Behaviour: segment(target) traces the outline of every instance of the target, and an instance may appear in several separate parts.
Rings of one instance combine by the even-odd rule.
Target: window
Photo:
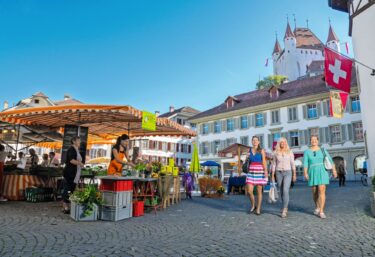
[[[354,135],[354,140],[357,141],[363,141],[364,139],[363,133],[363,129],[362,122],[356,122],[358,123],[353,123]]]
[[[241,116],[241,129],[247,129],[248,127],[248,120],[247,116]]]
[[[35,99],[34,102],[35,104],[39,104],[40,103],[39,99]]]
[[[183,125],[185,124],[184,120],[180,118],[177,118],[177,123]]]
[[[351,97],[351,111],[354,112],[361,112],[361,110],[359,96],[353,96],[355,97]]]
[[[281,133],[279,132],[275,132],[277,133],[273,133],[272,136],[273,142],[278,142],[281,136]]]
[[[318,117],[317,112],[317,105],[315,104],[310,104],[308,105],[307,106],[307,115],[308,119],[313,119]]]
[[[208,147],[209,149],[208,144],[209,143],[206,142],[202,143],[202,145],[201,154],[206,155],[204,154],[208,154]]]
[[[290,107],[292,108],[288,108],[288,119],[290,122],[295,121],[299,120],[298,119],[297,112],[297,107]]]
[[[219,121],[215,121],[214,124],[214,133],[220,133],[221,131],[221,122]]]
[[[217,154],[219,150],[220,146],[220,140],[216,140],[215,142],[214,140],[214,153]]]
[[[310,127],[309,132],[310,137],[313,136],[318,136],[319,138],[319,128],[311,128]],[[310,140],[310,139],[311,138],[307,139]]]
[[[289,133],[290,139],[291,148],[292,147],[298,147],[299,145],[299,136],[298,131],[293,131]]]
[[[259,134],[261,135],[255,135],[259,138],[260,144],[261,145],[259,146],[264,147],[264,138],[263,134]]]
[[[334,126],[330,126],[331,138],[331,142],[334,143],[341,143],[342,141],[341,130],[341,126],[339,125],[332,125]]]
[[[227,119],[227,131],[233,131],[234,129],[234,120],[232,119]]]
[[[249,137],[247,136],[243,136],[241,137],[240,138],[240,143],[244,145],[249,145]]]
[[[256,113],[256,127],[259,127],[264,126],[264,118],[262,113],[258,113],[257,115]]]
[[[272,124],[278,124],[280,121],[279,114],[279,110],[275,110],[271,112],[271,120]]]
[[[202,134],[206,135],[206,133],[207,135],[209,131],[209,127],[207,123],[205,123],[201,126],[203,127],[202,130]]]

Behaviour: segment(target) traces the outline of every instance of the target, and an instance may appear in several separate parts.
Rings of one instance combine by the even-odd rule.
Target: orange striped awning
[[[90,105],[82,104],[80,105],[55,106],[27,108],[0,112],[0,121],[15,124],[27,125],[46,126],[50,128],[59,129],[65,125],[75,125],[88,127],[90,135],[97,136],[106,139],[111,139],[122,134],[129,134],[130,137],[141,136],[165,135],[174,136],[195,136],[195,132],[173,121],[163,118],[157,118],[156,125],[156,131],[153,132],[142,129],[142,111],[136,109],[130,106],[100,105]]]

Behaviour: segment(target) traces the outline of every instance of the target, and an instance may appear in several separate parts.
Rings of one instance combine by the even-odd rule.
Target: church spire
[[[290,37],[295,37],[292,31],[288,20],[287,24],[286,33],[285,31],[284,41],[285,39],[285,38]]]
[[[339,40],[334,31],[330,23],[329,28],[329,32],[327,40],[327,43],[331,41],[335,41],[339,42]]]

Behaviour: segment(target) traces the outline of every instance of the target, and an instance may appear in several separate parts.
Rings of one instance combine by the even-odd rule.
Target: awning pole
[[[16,145],[16,151],[15,155],[17,159],[18,149],[20,134],[20,124],[18,124],[18,131]]]

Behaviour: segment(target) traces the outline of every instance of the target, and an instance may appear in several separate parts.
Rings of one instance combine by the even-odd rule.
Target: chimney
[[[5,110],[9,108],[9,104],[8,101],[5,101],[3,106],[3,110]]]
[[[169,108],[169,112],[174,112],[175,109],[174,106],[170,106]]]
[[[157,117],[160,115],[160,111],[155,111],[156,118]]]
[[[67,101],[65,100],[70,100],[71,98],[71,96],[67,94],[64,94],[64,100]]]

